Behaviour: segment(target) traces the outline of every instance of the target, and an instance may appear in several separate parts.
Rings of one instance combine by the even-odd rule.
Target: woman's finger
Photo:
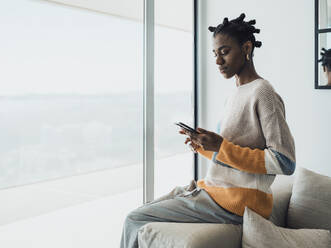
[[[188,144],[186,143],[190,141],[190,138],[186,138],[185,143],[186,144]]]
[[[191,137],[195,135],[195,134],[185,129],[181,128],[181,131],[180,129],[179,133],[184,134],[185,134]]]
[[[190,144],[193,148],[198,149],[196,148],[202,147],[202,145],[199,140],[199,139],[191,137],[187,137],[184,143],[187,144],[188,142],[192,142]]]
[[[196,149],[192,146],[192,144],[189,145],[189,146],[191,150],[195,153],[197,153]]]
[[[191,137],[192,134],[185,130],[180,130],[179,133],[185,135],[187,135]]]
[[[198,149],[198,146],[194,144],[192,144],[192,146],[194,150]]]
[[[191,145],[194,147],[199,147],[199,144],[197,143],[193,140],[189,138],[187,138],[185,142],[185,144],[189,142],[190,142],[190,146]]]

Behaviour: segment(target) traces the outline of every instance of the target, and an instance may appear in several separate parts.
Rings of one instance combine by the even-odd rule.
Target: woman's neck
[[[331,73],[329,70],[327,73],[327,78],[328,82],[326,86],[331,86]]]
[[[257,73],[254,66],[253,62],[249,62],[243,69],[240,73],[240,75],[235,74],[236,81],[236,85],[237,87],[251,82],[259,78],[262,78]]]

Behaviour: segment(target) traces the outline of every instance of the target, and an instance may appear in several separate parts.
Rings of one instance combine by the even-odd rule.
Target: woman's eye
[[[221,53],[221,55],[226,55],[228,52],[228,50],[222,50]]]
[[[229,50],[221,50],[219,53],[219,55],[223,56],[228,54],[229,52]],[[214,57],[217,57],[217,55],[215,52]]]

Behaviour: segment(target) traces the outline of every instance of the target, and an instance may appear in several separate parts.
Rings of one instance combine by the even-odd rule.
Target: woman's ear
[[[242,46],[243,51],[245,54],[249,54],[250,57],[252,50],[253,46],[251,41],[246,41]]]

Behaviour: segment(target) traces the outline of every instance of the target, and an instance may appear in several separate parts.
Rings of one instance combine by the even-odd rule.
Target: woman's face
[[[216,62],[222,75],[226,78],[231,78],[236,74],[240,72],[244,65],[246,60],[246,55],[236,40],[229,36],[224,34],[217,34],[213,40],[213,52],[216,58]]]

